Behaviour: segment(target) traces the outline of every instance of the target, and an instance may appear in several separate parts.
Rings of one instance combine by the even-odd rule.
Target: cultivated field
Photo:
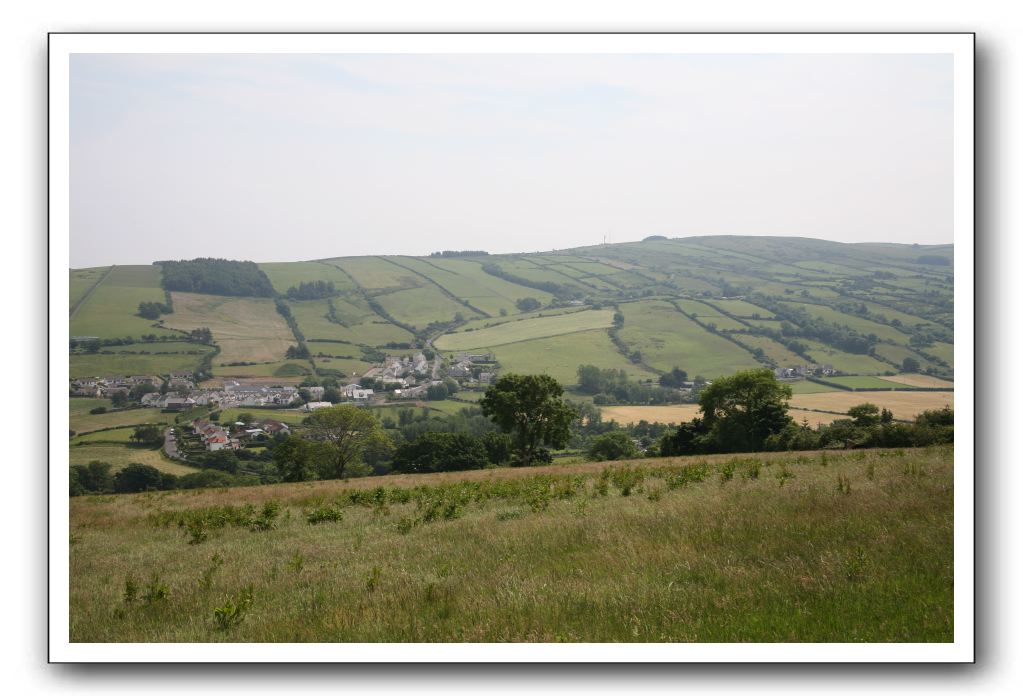
[[[138,352],[142,346],[150,346],[149,350],[158,351],[161,344],[135,344],[134,346],[112,347],[96,354],[72,354],[69,358],[70,378],[111,375],[165,375],[173,371],[192,371],[198,368],[203,356],[213,349],[199,344],[186,344],[192,347],[186,352],[178,352],[162,354],[151,353],[147,354]],[[121,351],[122,348],[133,349]]]
[[[441,350],[451,351],[485,347],[493,347],[510,343],[610,327],[612,323],[613,310],[590,310],[570,314],[530,319],[502,324],[470,332],[447,334],[435,340],[434,345]]]
[[[187,331],[206,326],[212,331],[215,342],[222,348],[214,363],[243,362],[273,362],[283,359],[287,348],[295,343],[293,335],[284,320],[276,310],[273,300],[261,298],[240,298],[173,292],[174,313],[166,316],[164,321],[167,326]]]
[[[602,420],[607,421],[614,420],[623,425],[634,424],[642,420],[652,423],[679,424],[700,416],[699,404],[679,404],[677,405],[647,406],[609,406],[601,407]],[[793,408],[789,408],[788,413],[799,425],[806,419],[811,427],[815,427],[819,424],[829,424],[842,416]]]
[[[739,458],[723,456],[555,466],[215,490],[74,498],[70,502],[70,638],[77,642],[360,642],[364,641],[637,642],[925,642],[953,640],[952,450],[944,449],[828,453],[823,467],[819,453],[782,453]],[[218,519],[212,506],[234,506],[235,520],[244,520],[243,504],[252,503],[256,515],[268,500],[281,506],[272,529],[255,533],[245,524],[208,527],[202,543],[191,544],[183,525]],[[340,521],[308,524],[305,515],[312,509],[338,510]],[[222,609],[245,596],[252,598],[241,613]]]
[[[875,390],[886,390],[899,389],[901,385],[888,379],[887,377],[881,378],[870,376],[833,376],[831,377],[822,377],[821,380],[828,383],[856,389]]]
[[[897,391],[875,392],[849,392],[839,391],[822,394],[798,394],[793,396],[789,403],[791,407],[796,408],[845,413],[853,406],[868,402],[890,410],[896,419],[911,420],[918,414],[925,410],[931,410],[953,405],[953,392],[919,392]]]
[[[913,387],[950,389],[954,388],[954,382],[940,379],[929,375],[913,374],[901,374],[894,376],[889,376],[885,378],[888,381]]]

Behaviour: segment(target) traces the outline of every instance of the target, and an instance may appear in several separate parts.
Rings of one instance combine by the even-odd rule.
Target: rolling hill
[[[805,238],[719,236],[670,239],[657,236],[642,241],[530,254],[343,257],[301,262],[259,264],[257,272],[278,297],[226,297],[182,291],[164,292],[159,265],[71,269],[69,307],[71,336],[98,338],[103,345],[89,353],[73,347],[70,357],[73,375],[113,373],[129,354],[133,373],[163,373],[202,366],[215,377],[248,376],[255,368],[271,377],[284,363],[289,344],[312,343],[310,368],[322,368],[339,358],[366,365],[381,353],[431,345],[444,354],[466,349],[493,352],[501,370],[548,372],[570,383],[580,362],[625,369],[633,380],[653,379],[675,366],[708,378],[759,365],[829,364],[843,374],[870,375],[899,372],[907,358],[918,362],[920,371],[947,378],[953,377],[953,245],[848,244]],[[181,343],[190,329],[210,327],[218,354]],[[319,281],[330,284],[331,296],[294,300],[288,289]],[[174,310],[155,321],[137,314],[139,302],[163,302]],[[138,343],[150,341],[160,349],[138,351]]]

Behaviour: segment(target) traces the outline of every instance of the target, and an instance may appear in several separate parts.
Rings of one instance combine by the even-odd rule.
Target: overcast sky
[[[713,234],[794,235],[845,241],[952,243],[952,57],[934,55],[76,55],[71,59],[71,264],[78,267],[209,256],[260,261],[280,261],[369,254],[425,254],[442,249],[482,249],[492,252],[533,251],[641,239],[647,235],[686,236]]]

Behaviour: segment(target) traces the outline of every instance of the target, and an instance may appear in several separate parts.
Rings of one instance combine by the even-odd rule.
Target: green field
[[[359,359],[354,359],[330,357],[326,358],[316,357],[314,359],[317,368],[324,368],[342,371],[345,375],[346,379],[341,381],[345,383],[356,382],[362,375],[374,365]]]
[[[792,390],[793,394],[811,394],[833,392],[838,391],[837,387],[832,387],[807,380],[801,380],[793,382],[785,382]]]
[[[829,383],[856,389],[882,390],[905,389],[905,385],[900,384],[875,377],[867,376],[839,376],[833,377],[820,378],[824,381]]]
[[[433,281],[450,293],[463,300],[490,316],[497,316],[502,309],[512,314],[516,309],[514,301],[521,296],[521,287],[518,291],[520,294],[508,298],[483,282],[486,277],[500,282],[505,282],[484,273],[477,264],[465,261],[455,270],[450,264],[442,265],[434,259],[417,259],[413,257],[392,257],[395,262]],[[463,275],[470,271],[476,271],[471,275]],[[505,283],[512,288],[518,287]]]
[[[943,372],[946,370],[939,368],[937,363],[926,358],[921,354],[915,350],[904,346],[888,344],[877,344],[875,347],[875,353],[879,356],[894,363],[901,368],[903,361],[908,357],[915,359],[920,363],[922,369],[933,367]]]
[[[954,352],[953,345],[948,343],[935,342],[933,346],[922,348],[923,352],[933,355],[947,362],[950,366],[954,367]]]
[[[466,350],[471,348],[490,347],[516,342],[561,335],[576,332],[609,327],[612,326],[613,310],[589,310],[576,313],[517,321],[475,331],[447,334],[437,339],[434,344],[438,349],[447,351]]]
[[[736,370],[758,366],[756,361],[751,354],[725,339],[708,332],[665,301],[644,301],[624,304],[619,307],[625,316],[625,324],[620,333],[622,340],[628,345],[630,350],[639,350],[645,363],[657,369],[667,371],[677,366],[685,370],[692,376],[699,375],[709,378],[732,373]]]
[[[752,351],[758,348],[762,350],[767,357],[774,361],[777,367],[791,367],[805,364],[806,360],[776,341],[766,336],[743,334],[736,334],[732,337]]]
[[[709,303],[728,314],[742,318],[772,319],[776,317],[771,311],[742,300],[710,300]]]
[[[450,322],[459,313],[466,318],[477,316],[473,311],[445,296],[435,285],[425,285],[424,287],[402,290],[378,296],[375,298],[390,316],[398,321],[421,329],[433,322]]]
[[[274,420],[291,425],[298,424],[310,414],[295,410],[273,409],[261,409],[249,407],[223,409],[221,413],[220,420],[221,423],[228,423],[237,422],[239,414],[246,413],[251,415],[253,419],[258,421],[267,420]]]
[[[854,374],[880,374],[892,370],[891,366],[867,355],[848,353],[826,345],[817,341],[799,338],[800,341],[808,346],[808,352],[818,364],[832,364],[834,368],[843,372]]]
[[[883,340],[890,340],[899,343],[907,343],[909,339],[908,335],[893,327],[875,322],[861,317],[843,313],[826,306],[802,303],[786,303],[790,306],[803,308],[813,317],[847,326],[866,335],[874,334]]]
[[[155,266],[115,266],[104,280],[79,307],[70,320],[70,336],[95,336],[101,338],[138,337],[148,334],[165,335],[175,335],[174,333],[154,326],[154,322],[136,315],[139,303],[144,301],[165,302],[165,293],[160,287],[160,269]]]
[[[71,465],[85,465],[92,461],[101,461],[111,464],[111,471],[115,472],[132,463],[146,464],[168,473],[179,475],[193,473],[199,470],[164,457],[158,449],[151,449],[115,444],[87,444],[69,447]]]
[[[478,330],[512,322],[521,321],[534,318],[570,314],[588,310],[586,307],[562,307],[560,308],[547,308],[530,312],[515,314],[511,313],[506,316],[482,318],[470,320],[456,329],[453,333],[459,333]]]
[[[96,268],[76,269],[70,270],[69,289],[69,307],[72,311],[76,304],[80,302],[86,295],[108,271],[110,267],[94,267]]]
[[[292,380],[296,379],[301,380],[302,376],[312,374],[313,370],[308,361],[298,360],[286,360],[269,363],[262,363],[253,365],[233,366],[222,366],[215,363],[214,372],[218,377],[278,377]]]
[[[339,340],[370,346],[382,346],[388,343],[403,343],[412,341],[414,337],[410,332],[379,317],[360,300],[350,301],[336,297],[333,301],[336,316],[344,325],[332,322],[328,318],[329,307],[327,300],[295,301],[289,302],[293,314],[307,341],[318,339]]]
[[[71,378],[116,375],[165,375],[172,371],[193,371],[198,368],[202,359],[201,355],[176,354],[160,355],[147,355],[135,353],[117,354],[99,354],[73,354],[69,356]]]
[[[615,464],[601,495],[601,462],[557,465],[543,469],[509,469],[215,490],[75,498],[70,500],[70,640],[77,642],[670,642],[949,642],[953,637],[953,468],[951,448],[921,450],[829,453],[827,466],[819,466],[817,455],[721,456]],[[282,506],[275,530],[253,533],[244,525],[210,529],[207,541],[192,545],[175,520],[216,506],[253,504],[257,511],[270,499]],[[237,624],[219,629],[213,611],[248,586],[252,591],[252,606]],[[168,587],[165,599],[125,603],[125,582],[132,577],[144,588],[154,574]],[[304,512],[335,501],[342,507],[340,522],[309,525]],[[384,504],[376,507],[353,504],[345,493],[379,488]],[[439,500],[450,513],[426,520],[427,500]],[[835,489],[840,476],[850,485],[848,495]],[[734,476],[721,475],[731,460]]]
[[[88,411],[100,405],[110,408],[110,400],[102,399],[72,399],[72,406],[70,416],[70,429],[78,433],[85,433],[107,428],[153,423],[159,424],[173,423],[175,414],[171,413],[162,413],[160,409],[150,408],[137,408],[92,415]],[[85,409],[84,401],[95,402],[93,406]]]
[[[70,445],[73,447],[81,443],[109,443],[128,444],[135,430],[134,426],[131,427],[87,433],[70,439]]]
[[[500,373],[543,373],[551,375],[564,385],[576,384],[578,366],[582,364],[593,364],[602,369],[624,369],[631,379],[645,379],[657,376],[630,362],[617,352],[606,331],[594,330],[502,345],[493,349],[501,368]]]
[[[339,293],[344,293],[355,289],[350,277],[332,265],[313,261],[303,262],[260,263],[259,267],[267,276],[276,291],[284,295],[290,287],[296,287],[303,282],[313,282],[317,281],[332,282]]]

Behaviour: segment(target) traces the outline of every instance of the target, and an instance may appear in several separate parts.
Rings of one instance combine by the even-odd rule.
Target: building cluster
[[[72,380],[70,386],[70,395],[78,397],[110,398],[119,393],[128,394],[132,388],[144,384],[148,384],[155,387],[162,383],[161,378],[145,375],[140,376],[126,376],[85,377]]]
[[[386,387],[392,386],[402,389],[419,384],[424,380],[429,380],[431,376],[430,364],[423,352],[412,356],[386,356],[382,364],[367,371],[362,377],[380,381]]]
[[[830,376],[836,373],[835,368],[830,364],[822,365],[798,365],[787,367],[779,367],[774,370],[775,376],[780,379],[793,379],[804,378],[810,376]]]
[[[204,419],[196,419],[192,424],[193,433],[200,438],[205,450],[211,452],[226,449],[241,449],[247,441],[263,439],[281,434],[290,435],[290,427],[282,422],[271,420],[266,420],[248,423],[237,422],[226,427]]]
[[[451,366],[446,370],[449,376],[459,382],[468,385],[489,385],[494,379],[493,364],[495,360],[493,353],[480,353],[458,352],[453,357]]]

